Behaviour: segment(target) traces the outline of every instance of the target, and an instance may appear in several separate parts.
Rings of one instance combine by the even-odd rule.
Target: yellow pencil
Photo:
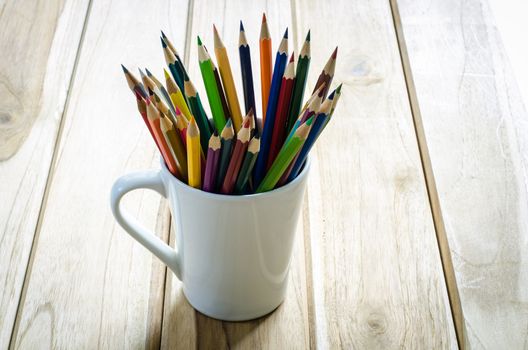
[[[224,89],[231,114],[234,127],[236,132],[238,132],[242,125],[242,116],[238,98],[234,82],[227,51],[221,39],[215,26],[213,24],[214,32],[214,42],[215,52]]]
[[[187,150],[188,172],[188,182],[190,186],[196,188],[201,189],[201,159],[200,152],[201,148],[200,143],[200,131],[193,116],[191,119],[187,128],[187,132],[186,136],[187,140]]]
[[[192,115],[188,107],[184,97],[180,89],[176,83],[166,70],[164,69],[165,78],[168,92],[170,96],[171,100],[175,107],[177,107],[180,109],[187,120],[190,120]]]

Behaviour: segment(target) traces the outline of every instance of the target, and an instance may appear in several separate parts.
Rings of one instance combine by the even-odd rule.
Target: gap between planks
[[[19,326],[21,311],[23,307],[26,296],[28,283],[31,273],[36,250],[38,245],[39,235],[42,224],[42,220],[44,216],[50,188],[54,174],[55,166],[58,160],[58,151],[62,135],[65,122],[65,116],[69,107],[72,87],[74,82],[82,49],[91,11],[93,0],[89,0],[79,41],[71,75],[69,80],[67,94],[63,110],[61,114],[57,134],[53,148],[52,156],[49,168],[45,187],[36,224],[35,231],[31,245],[29,259],[26,269],[22,286],[21,294],[18,302],[15,320],[8,347],[10,349],[14,349],[14,343]]]
[[[398,5],[398,0],[389,0],[392,14],[393,20],[407,91],[420,157],[436,235],[447,291],[459,349],[466,350],[466,332],[462,308],[448,241],[433,170],[429,153],[420,109],[405,41]]]

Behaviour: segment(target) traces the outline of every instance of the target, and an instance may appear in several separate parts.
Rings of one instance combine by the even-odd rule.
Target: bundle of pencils
[[[239,43],[239,57],[243,88],[244,114],[241,109],[228,54],[217,29],[213,25],[215,63],[200,38],[197,38],[199,66],[212,118],[208,117],[202,99],[191,81],[184,64],[169,38],[162,31],[160,36],[163,52],[169,70],[164,70],[164,85],[147,69],[139,70],[140,79],[136,78],[126,67],[122,66],[129,88],[135,96],[137,107],[168,169],[172,174],[192,187],[214,193],[238,195],[270,191],[295,179],[300,173],[315,142],[331,119],[341,94],[341,84],[328,95],[334,75],[337,55],[337,47],[321,72],[310,97],[303,106],[303,101],[311,57],[310,48],[310,30],[297,58],[293,52],[288,60],[288,29],[286,29],[278,46],[274,64],[272,60],[272,41],[265,14],[263,15],[259,41],[262,114],[259,119],[255,105],[255,94],[250,49],[242,22],[240,22]]]

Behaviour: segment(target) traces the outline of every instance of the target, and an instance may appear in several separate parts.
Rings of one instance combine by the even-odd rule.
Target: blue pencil
[[[245,31],[243,25],[241,20],[240,22],[239,45],[239,52],[241,71],[244,95],[245,108],[246,116],[252,109],[255,123],[255,130],[258,135],[259,133],[259,129],[257,121],[257,112],[255,106],[255,101],[253,81],[252,69],[250,53],[250,49],[245,35]]]
[[[267,163],[273,131],[277,105],[281,84],[287,61],[288,49],[288,30],[287,28],[277,51],[270,90],[266,112],[266,116],[261,139],[261,146],[255,167],[254,180],[254,186],[257,187],[265,176],[267,169]]]
[[[322,105],[313,123],[312,127],[308,136],[296,159],[287,179],[287,183],[293,180],[297,176],[301,169],[312,147],[326,124],[326,121],[328,118],[332,104],[332,99],[327,99]]]

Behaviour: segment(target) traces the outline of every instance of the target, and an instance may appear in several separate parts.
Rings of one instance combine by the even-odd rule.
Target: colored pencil
[[[241,72],[244,95],[245,109],[246,115],[250,113],[251,109],[253,112],[253,116],[255,120],[254,125],[257,129],[258,134],[258,126],[256,122],[257,115],[256,114],[255,101],[252,69],[250,52],[250,48],[248,44],[246,39],[245,32],[242,21],[240,21],[239,44],[239,52]]]
[[[186,150],[181,138],[178,134],[174,125],[167,116],[161,115],[160,122],[160,128],[164,136],[165,140],[168,145],[170,150],[173,157],[176,161],[179,172],[182,174],[182,180],[187,181],[188,179],[187,161]]]
[[[219,167],[217,179],[217,186],[223,184],[231,156],[232,147],[234,135],[234,130],[231,119],[229,119],[221,133],[221,151]]]
[[[319,108],[321,104],[321,99],[319,96],[320,91],[324,88],[324,85],[319,88],[314,93],[306,103],[299,115],[291,130],[286,138],[286,142],[292,137],[298,127],[305,121],[310,117],[314,115]]]
[[[135,93],[137,108],[153,139],[159,151],[161,148],[155,135],[151,125],[148,119],[146,107],[146,102],[138,91],[133,92]]]
[[[242,116],[238,98],[236,88],[234,82],[229,59],[226,48],[221,39],[216,27],[213,24],[214,38],[214,48],[219,70],[228,104],[235,131],[238,133],[242,126]]]
[[[231,114],[229,108],[222,83],[219,73],[219,71],[212,60],[211,61],[216,84],[219,94],[222,106],[226,120],[231,118]]]
[[[183,86],[184,80],[187,74],[183,65],[174,47],[166,37],[164,37],[163,31],[162,34],[161,41],[165,59],[167,65],[176,83],[181,90],[183,90]]]
[[[249,145],[238,175],[237,180],[235,184],[235,193],[240,194],[244,193],[246,187],[259,152],[260,148],[260,139],[258,135],[256,135],[250,140]]]
[[[259,44],[260,52],[260,63],[261,85],[262,109],[262,119],[264,124],[266,117],[266,113],[268,102],[269,93],[271,84],[272,70],[272,42],[269,31],[265,14],[263,14],[261,27]]]
[[[334,75],[335,70],[336,62],[338,47],[336,47],[326,64],[321,73],[315,85],[314,92],[322,83],[326,84],[324,89],[320,92],[319,96],[325,99],[329,89]]]
[[[293,88],[295,81],[294,53],[292,53],[290,60],[286,68],[282,79],[274,126],[273,125],[272,135],[267,163],[267,169],[270,168],[285,140],[287,133],[287,120]]]
[[[231,194],[233,191],[237,177],[239,173],[242,162],[247,149],[250,138],[250,118],[254,117],[248,115],[243,124],[240,130],[237,134],[237,137],[228,167],[220,191],[223,194]]]
[[[161,93],[160,99],[161,98],[163,98],[163,100],[172,111],[174,112],[174,108],[168,92],[160,81],[146,68],[145,69],[147,75],[155,84]]]
[[[302,167],[305,162],[309,152],[310,151],[325,125],[329,115],[332,104],[332,100],[327,99],[321,106],[316,116],[311,129],[307,138],[297,157],[295,159],[292,167],[286,177],[285,183],[292,181],[299,173]]]
[[[275,186],[284,172],[302,147],[309,133],[313,121],[313,117],[311,117],[296,130],[294,135],[284,146],[275,160],[272,166],[262,181],[257,188],[256,193],[271,191]]]
[[[207,149],[210,137],[212,132],[207,115],[202,105],[200,97],[193,84],[190,80],[185,80],[184,85],[185,89],[184,91],[192,113],[200,129],[200,134],[202,149]]]
[[[254,180],[256,185],[260,184],[267,170],[267,162],[275,119],[277,105],[282,79],[287,61],[288,39],[288,29],[286,29],[276,55],[275,64],[273,74],[272,82],[269,94],[268,104],[266,112],[266,117],[261,138],[261,146],[257,161],[255,168]]]
[[[188,184],[192,187],[200,189],[201,187],[201,180],[202,176],[201,171],[200,143],[200,138],[199,136],[200,132],[198,127],[193,117],[192,116],[187,129],[187,150],[188,172]]]
[[[330,117],[332,116],[336,107],[338,101],[339,101],[341,95],[341,91],[342,85],[341,83],[334,91],[335,96],[333,97],[332,102],[332,106],[330,112]]]
[[[192,114],[188,107],[187,103],[182,92],[178,86],[166,70],[164,68],[164,72],[168,93],[170,95],[170,99],[175,107],[179,108],[187,120],[190,120]]]
[[[198,38],[198,50],[199,64],[207,95],[216,129],[217,130],[223,130],[226,123],[225,116],[217,85],[214,74],[212,63],[209,55],[205,49],[199,37]]]
[[[290,105],[290,109],[288,114],[287,131],[291,130],[300,111],[304,94],[311,57],[310,32],[309,30],[299,55],[295,76],[295,82],[292,95],[292,99]]]
[[[186,147],[187,139],[187,131],[188,123],[189,123],[182,113],[179,109],[180,108],[176,107],[175,122],[176,120],[175,125],[179,132],[183,143]]]
[[[203,190],[209,192],[214,192],[216,188],[216,182],[218,171],[218,166],[220,157],[221,149],[221,142],[219,137],[216,131],[211,137],[208,143],[208,149],[206,162],[204,179],[203,184]]]
[[[123,71],[128,85],[130,89],[134,92],[138,92],[143,98],[147,98],[147,95],[146,90],[141,82],[123,65],[121,65]]]
[[[160,112],[148,98],[146,101],[147,116],[153,132],[154,136],[158,142],[160,152],[170,172],[178,178],[182,178],[181,174],[178,172],[175,160],[172,155],[167,144],[163,135],[160,128]]]

